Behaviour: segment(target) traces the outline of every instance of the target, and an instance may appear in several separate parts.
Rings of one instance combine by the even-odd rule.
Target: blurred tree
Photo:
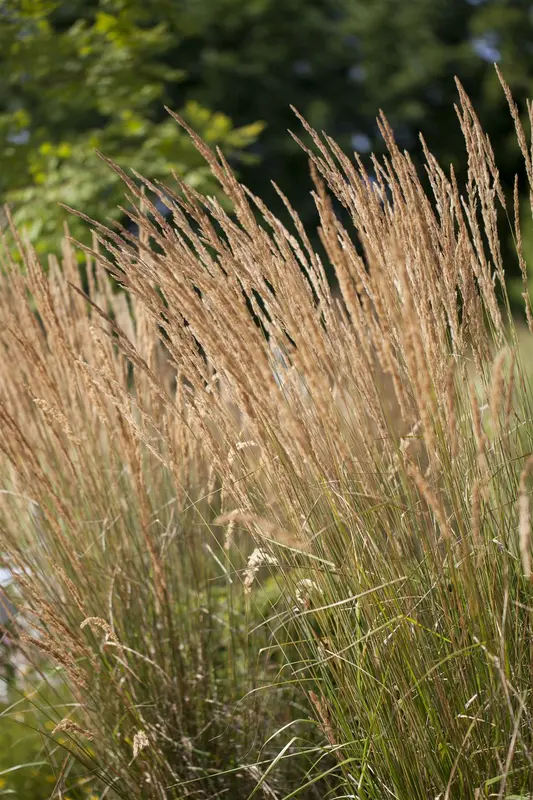
[[[121,193],[117,180],[92,152],[95,146],[122,165],[131,165],[148,176],[167,177],[172,165],[203,189],[214,190],[189,142],[164,112],[163,104],[183,110],[200,132],[235,157],[244,181],[280,211],[270,180],[281,183],[307,223],[314,217],[306,157],[287,134],[287,128],[300,129],[289,107],[293,103],[315,127],[329,131],[346,150],[356,149],[364,156],[381,148],[374,117],[382,107],[394,127],[400,145],[419,155],[418,130],[422,130],[430,147],[444,164],[453,163],[464,178],[464,147],[453,107],[456,97],[454,74],[462,80],[495,146],[505,185],[510,186],[520,162],[506,104],[491,63],[498,61],[519,102],[533,93],[533,11],[529,0],[227,0],[3,0],[0,11],[0,194],[18,202],[18,217],[31,221],[33,236],[46,243],[59,228],[55,201],[61,199],[101,218],[111,213]],[[260,159],[260,166],[247,165],[250,152]],[[259,139],[259,120],[265,120],[268,128]]]
[[[239,125],[250,118],[265,118],[268,127],[255,149],[262,157],[261,169],[243,169],[243,177],[250,187],[275,205],[276,199],[268,184],[271,177],[281,184],[307,222],[314,217],[306,158],[286,133],[286,128],[300,129],[288,107],[292,102],[314,127],[326,129],[346,150],[355,149],[364,157],[383,148],[374,119],[382,108],[393,126],[400,147],[409,149],[416,162],[421,153],[418,135],[421,130],[429,146],[444,166],[453,164],[460,181],[465,179],[466,161],[462,136],[453,106],[458,96],[453,76],[459,76],[493,142],[505,187],[510,192],[516,172],[524,178],[513,126],[493,65],[498,61],[520,105],[533,91],[533,5],[530,0],[297,0],[212,0],[202,3],[186,0],[173,6],[178,17],[183,7],[196,7],[204,22],[188,38],[187,46],[196,66],[190,69],[184,88],[206,105],[220,108]],[[518,268],[510,246],[507,255],[509,273]]]
[[[151,178],[169,178],[172,167],[193,186],[209,193],[217,191],[213,180],[189,139],[163,109],[165,103],[173,104],[176,93],[172,91],[185,77],[184,71],[172,65],[166,56],[176,43],[165,22],[152,19],[140,2],[59,2],[55,0],[6,0],[0,7],[0,197],[13,204],[15,221],[24,225],[40,251],[55,250],[61,233],[61,219],[68,216],[74,235],[83,237],[86,226],[58,207],[59,202],[66,203],[99,220],[120,216],[117,204],[123,202],[123,186],[119,179],[97,155],[96,148],[123,167],[131,167]],[[223,113],[214,113],[191,98],[184,100],[181,113],[211,145],[220,145],[229,157],[246,159],[245,149],[255,140],[263,125],[253,122],[237,129]]]
[[[494,63],[498,63],[523,113],[525,128],[529,128],[524,100],[533,96],[533,4],[528,0],[410,0],[407,4],[390,0],[374,0],[370,3],[347,3],[348,24],[358,38],[365,81],[372,88],[369,97],[373,109],[382,108],[393,126],[398,143],[412,153],[416,161],[421,151],[417,135],[421,130],[429,146],[444,167],[453,164],[460,183],[464,182],[467,164],[462,136],[454,108],[457,97],[454,76],[458,77],[465,88],[493,145],[501,178],[512,208],[512,187],[517,173],[524,198],[523,219],[526,257],[533,258],[533,237],[531,233],[531,211],[527,197],[525,171],[505,98],[494,68]],[[501,232],[507,273],[511,277],[519,272],[510,227],[503,228]],[[509,287],[514,294],[512,279]]]
[[[459,77],[472,101],[503,162],[504,173],[512,171],[518,166],[518,151],[505,99],[493,67],[493,63],[499,63],[518,100],[522,100],[533,91],[533,4],[527,0],[412,0],[408,3],[400,3],[395,0],[375,0],[371,3],[349,4],[348,24],[358,38],[365,80],[372,89],[369,95],[373,110],[382,107],[396,131],[399,144],[416,151],[418,131],[422,130],[430,146],[443,162],[453,162],[456,167],[464,163],[462,138],[453,107],[457,97],[454,76]]]
[[[314,127],[325,129],[346,148],[365,154],[382,148],[374,118],[382,108],[393,125],[400,145],[412,151],[415,157],[419,154],[418,134],[421,129],[437,157],[460,168],[465,162],[463,140],[453,107],[457,97],[454,75],[462,80],[501,158],[504,177],[510,185],[519,160],[513,129],[492,63],[499,62],[519,101],[533,94],[533,16],[531,0],[295,0],[184,0],[168,5],[173,9],[170,27],[174,30],[185,9],[196,9],[197,27],[192,26],[180,54],[189,61],[187,81],[177,89],[227,113],[238,125],[256,117],[267,121],[267,129],[255,149],[262,157],[261,169],[244,170],[248,184],[265,194],[270,177],[281,182],[305,214],[309,183],[306,160],[287,133],[287,128],[300,129],[289,107],[293,103]],[[153,9],[166,7],[165,0],[153,0]]]

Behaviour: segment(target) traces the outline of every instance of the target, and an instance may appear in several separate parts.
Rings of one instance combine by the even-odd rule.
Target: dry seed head
[[[230,550],[233,544],[233,535],[235,527],[235,520],[230,520],[227,526],[224,539],[224,548],[227,552]]]
[[[95,739],[95,735],[89,731],[83,728],[71,720],[66,718],[56,725],[52,732],[52,735],[62,732],[77,734],[86,738],[92,741]]]
[[[133,758],[134,760],[141,751],[149,746],[149,740],[144,730],[140,730],[135,733],[133,741]]]
[[[112,644],[120,647],[120,644],[116,635],[109,624],[101,618],[97,617],[87,617],[80,625],[81,630],[87,626],[88,626],[92,629],[101,629],[105,634],[105,639],[104,644]]]
[[[527,479],[533,468],[533,456],[529,456],[524,467],[520,477],[518,504],[519,518],[519,547],[524,575],[527,579],[531,579],[531,542],[530,501],[527,489]]]
[[[81,595],[77,588],[73,582],[68,576],[65,571],[60,565],[56,565],[56,569],[61,576],[66,587],[69,592],[74,600],[75,603],[81,613],[86,617],[86,612]]]
[[[21,640],[35,647],[63,667],[70,680],[79,688],[83,690],[88,690],[87,675],[76,663],[69,652],[68,653],[63,644],[60,645],[51,639],[37,638],[21,632],[20,636]]]
[[[528,579],[531,577],[530,529],[530,504],[528,494],[520,494],[518,502],[519,514],[519,546],[521,557],[524,576]]]
[[[257,573],[262,566],[279,566],[279,562],[278,559],[264,549],[260,548],[256,548],[249,557],[247,566],[244,572],[244,585],[245,593],[249,594]]]
[[[295,598],[298,605],[304,608],[308,608],[310,599],[313,592],[321,593],[323,591],[313,579],[305,578],[297,582],[295,594]]]
[[[36,406],[40,408],[47,420],[57,422],[71,442],[79,447],[83,446],[80,437],[75,436],[63,412],[57,408],[52,406],[43,398],[34,397],[33,399]]]
[[[400,439],[400,452],[406,461],[412,461],[412,452],[417,441],[421,437],[419,433],[422,427],[421,421],[419,419],[412,427],[407,434]]]
[[[320,720],[322,729],[332,747],[336,747],[337,743],[331,722],[331,718],[325,697],[318,697],[313,691],[309,691],[309,697]]]

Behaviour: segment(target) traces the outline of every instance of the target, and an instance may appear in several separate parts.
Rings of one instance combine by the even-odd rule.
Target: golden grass
[[[76,696],[76,712],[57,729],[72,735],[74,752],[120,797],[251,796],[339,796],[406,799],[533,796],[532,608],[530,506],[533,423],[528,379],[508,301],[500,243],[504,225],[511,225],[527,287],[516,199],[508,210],[492,149],[460,84],[458,114],[468,157],[468,181],[464,191],[424,147],[428,194],[407,153],[400,152],[384,117],[379,122],[389,153],[373,163],[373,175],[304,122],[323,252],[317,253],[285,195],[278,189],[292,222],[290,229],[236,180],[224,158],[188,131],[232,204],[233,213],[181,183],[181,194],[122,173],[140,235],[95,224],[95,244],[87,253],[85,288],[68,238],[61,267],[52,261],[46,274],[28,245],[19,241],[27,271],[22,274],[5,258],[0,298],[1,475],[0,548],[15,573],[14,588],[25,605],[21,637],[61,666]],[[508,90],[505,85],[533,197],[530,148]],[[265,619],[259,588],[266,573],[275,577],[276,598]],[[336,272],[340,297],[329,289],[325,259]],[[168,220],[157,210],[154,195],[172,209]],[[267,686],[282,710],[270,715]],[[215,652],[222,635],[228,638],[223,655]],[[94,737],[89,755],[83,731]],[[247,590],[247,618],[240,599]],[[340,223],[339,206],[351,225]]]

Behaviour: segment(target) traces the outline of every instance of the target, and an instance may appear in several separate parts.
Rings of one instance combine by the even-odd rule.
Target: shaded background
[[[173,169],[202,191],[217,191],[191,144],[163,109],[165,104],[183,114],[211,144],[221,145],[242,179],[281,213],[269,181],[278,181],[308,225],[314,223],[307,159],[286,132],[300,128],[289,107],[293,103],[312,125],[333,135],[346,150],[356,150],[364,156],[382,149],[374,118],[381,107],[394,127],[399,144],[419,156],[419,129],[444,166],[453,163],[462,179],[466,158],[453,104],[457,98],[454,75],[462,80],[494,145],[505,186],[509,189],[521,165],[507,106],[492,65],[498,62],[522,109],[526,97],[533,96],[533,3],[521,0],[223,0],[0,0],[0,199],[12,204],[17,222],[24,225],[40,252],[57,249],[66,213],[56,205],[60,200],[102,221],[120,215],[115,206],[122,201],[123,186],[95,154],[96,147],[122,166],[171,183]],[[529,244],[530,211],[524,215],[526,247],[533,253],[533,236]],[[87,236],[82,224],[72,221],[74,236]],[[509,257],[508,272],[516,271],[515,259]]]

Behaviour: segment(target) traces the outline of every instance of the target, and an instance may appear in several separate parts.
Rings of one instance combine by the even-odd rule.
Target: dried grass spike
[[[139,753],[143,750],[148,747],[150,743],[148,738],[144,730],[140,730],[135,733],[133,741],[133,759],[136,759]]]
[[[520,477],[518,504],[519,518],[519,548],[524,576],[529,580],[531,579],[531,531],[530,508],[530,497],[527,488],[527,479],[533,468],[533,456],[529,456]]]
[[[250,593],[252,585],[259,570],[263,566],[279,566],[279,562],[277,558],[272,555],[262,548],[256,548],[249,557],[247,566],[244,572],[244,586],[246,595]]]
[[[54,736],[58,733],[63,732],[77,734],[86,738],[91,741],[95,740],[95,735],[71,720],[67,718],[59,722],[52,731],[52,735]]]
[[[116,635],[109,624],[101,618],[97,617],[88,617],[80,625],[81,630],[87,626],[88,626],[92,629],[101,629],[105,634],[105,639],[104,644],[112,644],[117,646],[121,646]]]

